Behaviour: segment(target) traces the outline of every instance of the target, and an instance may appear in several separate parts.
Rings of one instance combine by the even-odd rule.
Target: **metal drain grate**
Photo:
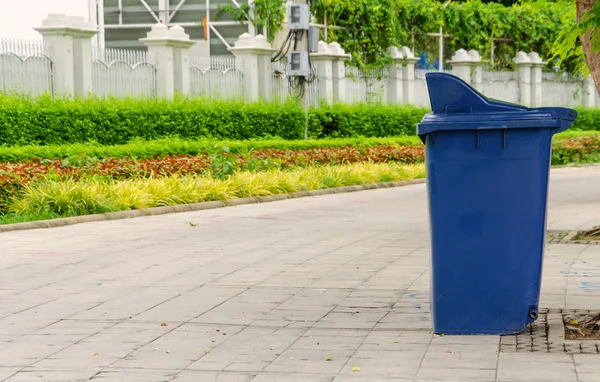
[[[587,313],[591,313],[590,311],[582,310],[568,310],[546,309],[540,311],[538,320],[527,327],[524,331],[519,334],[501,337],[500,346],[500,351],[505,353],[528,352],[563,353],[576,354],[600,354],[600,341],[586,340],[565,340],[564,327],[562,316],[564,314]]]

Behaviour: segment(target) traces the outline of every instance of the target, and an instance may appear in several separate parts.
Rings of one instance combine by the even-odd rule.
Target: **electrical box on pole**
[[[287,74],[291,76],[307,76],[310,74],[309,53],[305,51],[296,51],[288,53],[287,66]]]
[[[290,30],[308,30],[310,26],[310,19],[309,4],[288,4],[287,8],[288,28]]]

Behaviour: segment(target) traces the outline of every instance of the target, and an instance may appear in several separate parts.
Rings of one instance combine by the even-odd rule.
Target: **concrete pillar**
[[[72,16],[67,16],[63,14],[50,14],[42,23],[41,27],[35,28],[43,37],[44,43],[50,46],[52,56],[54,72],[54,84],[55,94],[68,97],[88,95],[92,89],[92,62],[91,39],[97,32],[93,26],[85,22],[82,17]]]
[[[323,41],[319,41],[318,48],[318,52],[311,54],[311,60],[317,67],[317,72],[316,74],[319,80],[319,98],[329,104],[333,104],[333,61],[335,57],[331,55],[328,44]]]
[[[243,72],[245,99],[251,101],[257,101],[260,99],[270,99],[272,95],[272,67],[270,59],[272,54],[277,50],[272,48],[264,36],[260,35],[256,36],[252,36],[247,33],[243,33],[233,47],[229,49],[243,64]]]
[[[525,52],[519,51],[514,59],[516,70],[518,74],[520,95],[519,101],[522,105],[527,106],[531,106],[531,59]]]
[[[393,61],[394,62],[388,66],[388,91],[387,93],[388,97],[387,101],[390,105],[401,104],[403,103],[403,66],[404,56],[401,50],[397,47],[391,47],[388,52]]]
[[[405,66],[403,66],[402,76],[403,82],[403,99],[404,103],[410,104],[414,102],[415,98],[415,65],[418,60],[414,55],[412,51],[408,47],[404,46],[402,49],[402,53],[404,57],[405,62]]]
[[[460,78],[468,84],[471,84],[471,71],[473,66],[474,66],[469,55],[466,50],[462,49],[458,49],[454,54],[449,62],[452,68],[452,74]]]
[[[329,53],[333,56],[332,67],[332,79],[333,103],[344,103],[346,99],[346,77],[345,62],[350,59],[350,55],[345,53],[344,49],[336,42],[329,43]]]
[[[587,76],[583,81],[583,107],[596,107],[596,95],[597,91],[593,80],[591,76]]]
[[[177,94],[188,95],[190,92],[190,78],[189,49],[196,43],[190,40],[189,36],[181,26],[174,26],[169,29],[169,33],[172,40],[171,43],[173,47],[174,77],[174,89]]]
[[[547,63],[542,61],[542,60],[538,53],[534,52],[530,52],[528,55],[530,59],[531,67],[531,107],[539,107],[543,106],[543,93],[542,86],[543,82],[542,77],[542,69]]]
[[[187,50],[194,44],[181,27],[173,27],[170,29],[162,23],[158,23],[153,26],[150,32],[147,33],[147,37],[139,40],[148,47],[148,52],[154,57],[157,74],[157,94],[161,97],[168,98],[172,98],[176,92],[189,93],[189,59]]]

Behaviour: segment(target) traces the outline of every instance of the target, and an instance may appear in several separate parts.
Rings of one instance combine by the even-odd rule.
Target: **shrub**
[[[193,175],[135,179],[115,181],[96,177],[79,179],[49,180],[26,185],[21,195],[11,201],[9,209],[12,214],[31,216],[71,216],[170,205],[256,196],[261,196],[336,187],[421,178],[425,176],[424,165],[409,165],[386,163],[356,163],[354,164],[304,168],[291,171],[280,171],[276,170],[259,173],[241,172],[223,179],[216,179],[210,176],[197,176]]]
[[[35,99],[16,96],[0,95],[0,145],[7,146],[40,145],[56,145],[94,142],[106,145],[120,145],[136,140],[152,140],[177,137],[186,140],[252,140],[277,137],[289,140],[301,140],[304,135],[306,117],[304,111],[293,103],[246,103],[242,101],[194,99],[179,97],[171,101],[160,99],[54,99],[48,96]],[[414,136],[417,124],[428,109],[405,105],[396,106],[372,104],[338,105],[310,109],[308,131],[311,138],[337,138]],[[582,109],[572,129],[587,130],[600,130],[600,109]]]
[[[373,137],[385,137],[409,135],[416,135],[416,126],[429,110],[408,105],[404,106],[396,106],[369,104],[346,105],[338,104],[331,107],[324,107],[311,110],[309,129],[310,135],[317,138],[334,137],[354,137],[358,136]]]
[[[298,139],[302,137],[305,123],[305,116],[302,110],[292,103],[282,104],[246,103],[239,101],[228,101],[180,98],[170,101],[159,99],[112,99],[104,100],[92,98],[70,100],[44,97],[35,100],[23,97],[9,96],[0,96],[0,145],[53,144],[96,142],[103,144],[124,144],[135,138],[155,139],[173,136],[184,138],[204,138],[241,140],[269,136],[277,136],[287,139]]]

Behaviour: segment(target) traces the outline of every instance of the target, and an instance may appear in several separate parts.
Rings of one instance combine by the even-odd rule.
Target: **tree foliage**
[[[512,60],[518,51],[537,52],[545,59],[553,57],[553,42],[565,33],[574,23],[574,14],[565,13],[565,6],[561,3],[573,0],[560,0],[556,3],[547,1],[543,7],[535,6],[531,3],[515,4],[508,6],[486,0],[448,1],[444,4],[439,0],[313,0],[310,5],[316,22],[344,28],[329,31],[327,40],[339,42],[346,51],[352,55],[351,64],[364,68],[381,66],[390,61],[385,54],[390,46],[408,46],[418,52],[423,51],[435,56],[437,52],[438,40],[426,33],[438,32],[440,25],[450,37],[446,39],[445,49],[448,55],[460,48],[478,50],[483,57],[489,57],[493,39],[495,39],[495,61],[499,69],[512,69]],[[264,23],[268,20],[269,32],[272,36],[281,28],[285,3],[281,0],[255,0],[255,22]],[[565,69],[572,70],[577,63],[577,56],[572,54],[561,62]],[[226,9],[238,19],[243,18],[243,11],[247,12],[247,5],[240,10]]]

